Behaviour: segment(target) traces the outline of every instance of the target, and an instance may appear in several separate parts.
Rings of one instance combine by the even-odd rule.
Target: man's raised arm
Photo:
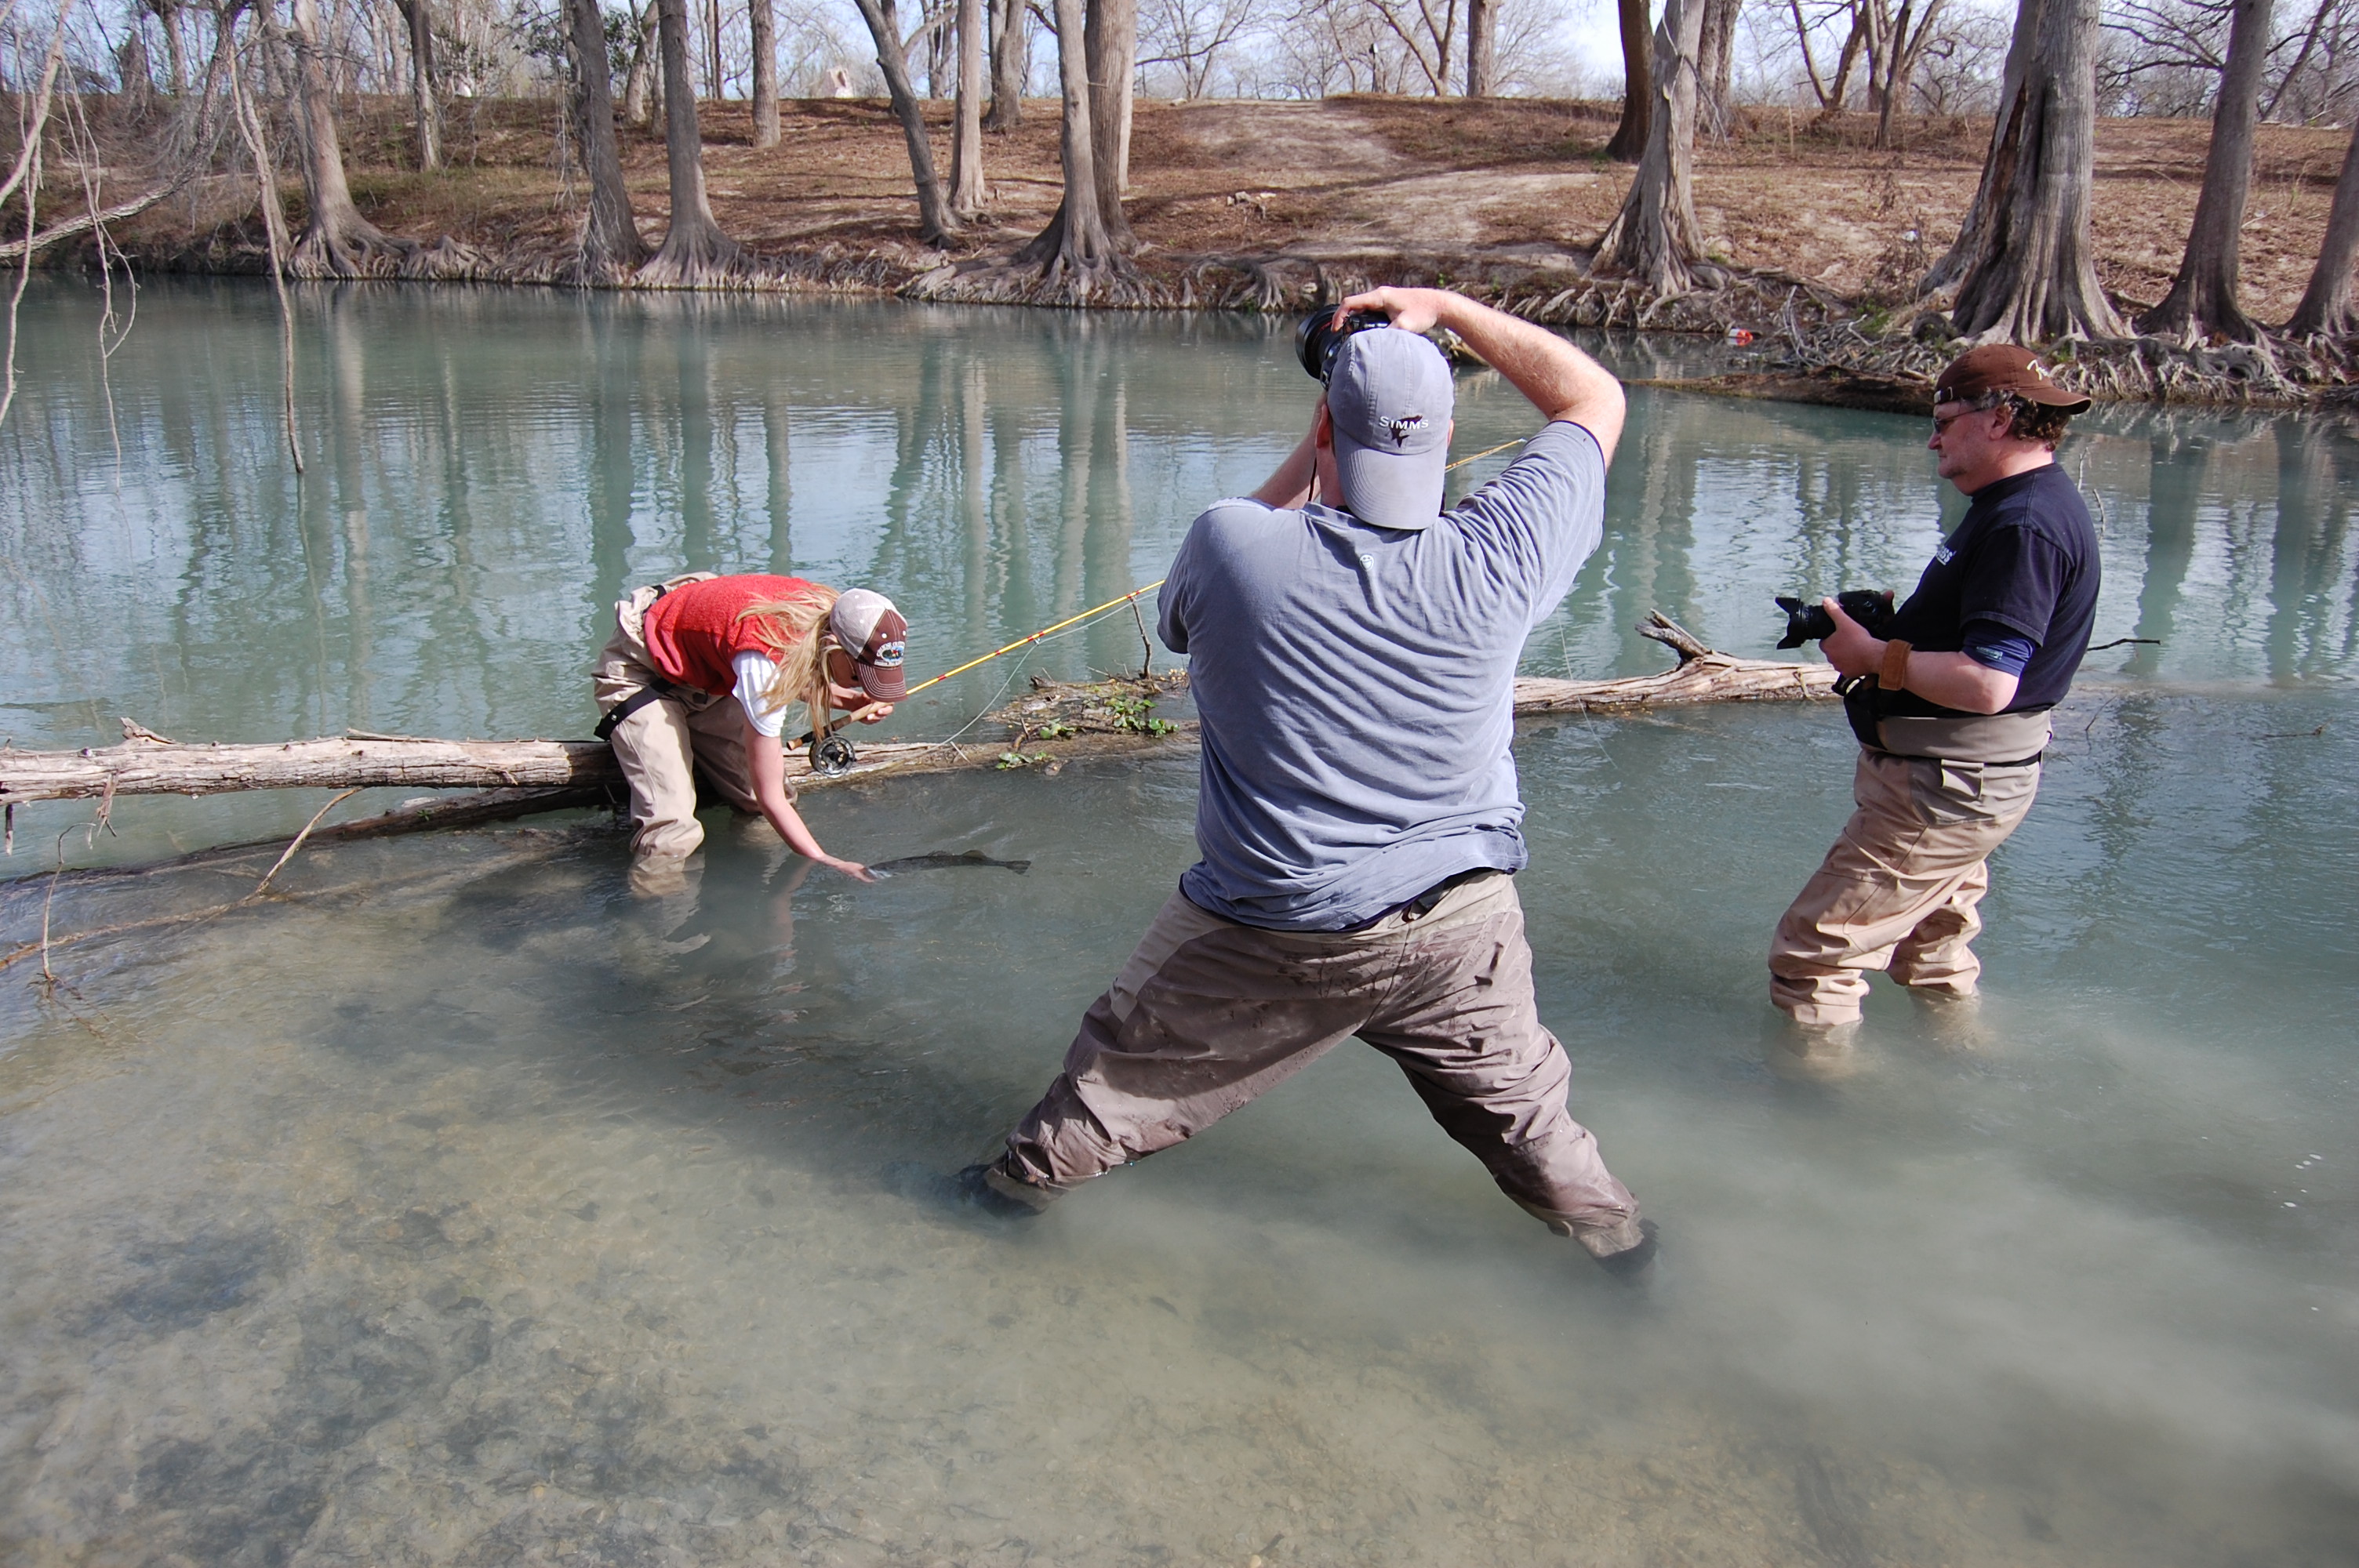
[[[1449,290],[1386,287],[1351,297],[1343,307],[1383,311],[1397,328],[1422,332],[1439,324],[1455,333],[1477,355],[1498,371],[1549,420],[1579,423],[1593,436],[1609,465],[1625,422],[1625,397],[1620,382],[1592,358],[1560,335]]]

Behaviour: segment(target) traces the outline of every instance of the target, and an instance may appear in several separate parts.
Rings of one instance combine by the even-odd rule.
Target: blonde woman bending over
[[[864,864],[826,854],[795,809],[780,739],[790,706],[803,704],[814,732],[823,729],[831,709],[857,711],[863,723],[881,720],[904,696],[905,619],[886,597],[864,589],[842,592],[789,576],[691,574],[633,591],[616,605],[617,628],[592,669],[594,697],[603,715],[597,734],[610,742],[630,789],[634,852],[643,862],[682,860],[701,847],[704,833],[695,816],[700,775],[740,811],[764,816],[796,852],[855,877],[872,881]]]

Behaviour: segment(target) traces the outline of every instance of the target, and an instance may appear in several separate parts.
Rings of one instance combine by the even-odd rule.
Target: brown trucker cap
[[[1990,344],[1969,350],[1948,366],[1935,384],[1934,403],[1968,402],[1992,392],[2011,393],[2037,404],[2079,413],[2091,407],[2091,398],[2055,384],[2035,354],[2016,345]]]
[[[864,694],[875,701],[899,702],[907,694],[903,669],[907,624],[904,617],[885,595],[857,588],[840,594],[831,612],[830,628],[838,645],[853,656],[859,683]]]

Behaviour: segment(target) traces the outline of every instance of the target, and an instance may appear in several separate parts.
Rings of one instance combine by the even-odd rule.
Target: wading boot
[[[1621,1284],[1633,1287],[1643,1286],[1652,1278],[1655,1261],[1659,1250],[1658,1227],[1652,1220],[1640,1220],[1641,1238],[1636,1245],[1623,1250],[1594,1258],[1599,1266]]]
[[[1033,1218],[1044,1209],[1053,1195],[1042,1193],[1038,1201],[1029,1201],[1027,1195],[1035,1190],[982,1163],[969,1165],[954,1174],[944,1175],[912,1162],[897,1162],[886,1170],[887,1184],[903,1195],[947,1212],[1008,1222]]]

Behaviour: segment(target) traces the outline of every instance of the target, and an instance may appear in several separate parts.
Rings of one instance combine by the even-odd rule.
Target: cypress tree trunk
[[[2003,73],[2002,88],[1991,142],[1976,190],[1952,247],[1937,262],[1919,286],[1919,298],[1956,286],[1983,249],[1999,192],[2012,173],[2022,130],[2020,119],[2029,104],[2022,90],[2039,27],[2042,0],[2018,0],[2018,11]]]
[[[2270,45],[2271,0],[2234,0],[2229,47],[2217,98],[2203,179],[2181,266],[2166,299],[2136,321],[2139,332],[2201,339],[2217,331],[2241,342],[2258,337],[2258,328],[2245,316],[2238,302],[2241,233],[2249,187],[2261,80]]]
[[[1637,161],[1648,144],[1650,116],[1654,95],[1647,61],[1647,0],[1617,0],[1620,38],[1625,77],[1625,85],[1621,121],[1605,148],[1605,157],[1617,161]]]
[[[1668,298],[1690,292],[1699,282],[1703,246],[1692,207],[1691,159],[1698,96],[1697,60],[1707,0],[1666,0],[1665,13],[1656,33],[1653,74],[1659,93],[1644,153],[1621,211],[1598,243],[1598,255],[1614,268],[1636,276],[1657,297]]]
[[[590,204],[576,269],[579,281],[596,286],[609,286],[632,273],[647,254],[635,223],[620,162],[611,85],[612,67],[599,0],[565,0],[577,75],[575,110],[584,165],[590,180]]]
[[[749,21],[753,56],[751,98],[753,145],[756,149],[776,146],[780,139],[779,110],[772,0],[749,0]]]
[[[855,0],[875,44],[878,63],[886,80],[892,109],[902,126],[917,191],[921,239],[928,245],[945,246],[953,239],[959,227],[949,211],[936,170],[918,98],[911,86],[897,24],[884,0]]]
[[[1055,0],[1062,97],[1060,156],[1064,178],[1064,198],[1049,225],[1013,258],[1017,265],[1039,265],[1041,285],[1078,303],[1087,300],[1103,287],[1121,282],[1129,273],[1128,265],[1106,228],[1099,202],[1103,184],[1096,167],[1091,81],[1087,62],[1082,0]]]
[[[410,80],[419,165],[422,170],[439,169],[442,165],[439,144],[439,108],[432,87],[433,50],[429,0],[396,0],[407,25],[410,59]]]
[[[670,207],[669,226],[660,249],[641,271],[638,281],[658,287],[694,287],[724,278],[741,260],[741,248],[722,232],[710,208],[702,166],[698,107],[690,71],[685,0],[655,0],[658,18]]]
[[[2296,335],[2349,336],[2359,330],[2359,310],[2354,310],[2354,264],[2359,254],[2359,125],[2355,127],[2335,189],[2320,255],[2302,298],[2286,330]]]
[[[417,247],[383,233],[359,213],[351,194],[342,157],[338,125],[327,81],[316,0],[292,0],[289,31],[295,63],[300,146],[308,211],[306,227],[291,255],[288,270],[302,277],[356,277],[384,273],[389,261],[408,258]]]
[[[1126,187],[1132,122],[1136,47],[1136,0],[1086,0],[1084,27],[1093,151],[1101,218],[1112,241],[1126,254],[1136,243],[1122,210],[1122,195]]]
[[[2125,329],[2097,284],[2091,244],[2091,193],[2093,175],[2094,72],[2099,0],[2041,0],[2038,28],[2017,93],[2018,102],[2002,106],[2000,119],[2012,135],[1992,153],[1998,172],[1976,254],[1965,271],[1951,318],[1960,332],[1979,341],[2039,343],[2068,336],[2122,337]]]
[[[1029,69],[1029,20],[1025,0],[989,0],[992,72],[992,103],[983,128],[994,133],[1014,130],[1022,119],[1022,96]]]
[[[952,215],[962,222],[979,217],[984,205],[984,188],[982,171],[983,55],[983,0],[959,0],[957,21],[957,78],[951,202]]]
[[[1471,98],[1488,97],[1495,92],[1495,0],[1467,0],[1467,45],[1464,95]]]

